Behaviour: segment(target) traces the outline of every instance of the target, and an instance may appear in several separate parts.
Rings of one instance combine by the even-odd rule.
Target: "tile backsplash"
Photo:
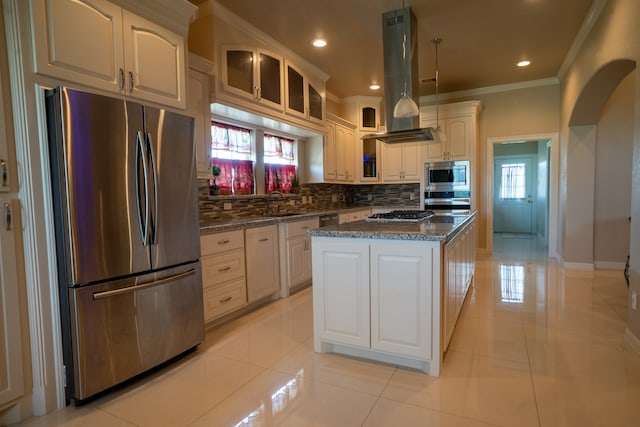
[[[199,178],[198,183],[200,218],[200,227],[231,220],[263,215],[267,213],[267,208],[281,212],[311,212],[341,209],[360,206],[409,207],[418,207],[420,198],[419,191],[419,184],[397,184],[355,185],[321,183],[317,184],[303,184],[297,194],[287,194],[283,197],[271,195],[212,196],[209,191],[208,180]]]

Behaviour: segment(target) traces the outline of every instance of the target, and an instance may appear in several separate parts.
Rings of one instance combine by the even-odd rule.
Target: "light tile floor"
[[[534,240],[521,235],[495,235],[493,256],[479,256],[475,282],[466,300],[439,378],[430,377],[417,371],[335,355],[313,353],[312,304],[310,289],[273,303],[210,332],[198,350],[178,362],[81,407],[72,407],[25,422],[24,426],[294,426],[640,426],[640,358],[624,345],[623,336],[626,322],[627,290],[622,273],[609,271],[585,272],[564,270],[545,257],[544,249]]]

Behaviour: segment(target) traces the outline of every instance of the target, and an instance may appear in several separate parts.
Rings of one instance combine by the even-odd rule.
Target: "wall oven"
[[[470,174],[469,161],[451,161],[449,162],[434,162],[425,164],[425,180],[424,209],[433,211],[436,214],[468,214],[471,209]]]
[[[425,190],[432,192],[470,191],[470,174],[469,161],[451,161],[447,162],[431,162],[425,164]]]

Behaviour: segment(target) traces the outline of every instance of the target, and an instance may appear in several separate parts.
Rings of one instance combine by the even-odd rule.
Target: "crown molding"
[[[109,0],[112,2],[136,14],[146,18],[160,25],[184,36],[188,35],[189,25],[195,18],[198,11],[198,7],[186,0]]]
[[[306,71],[312,73],[315,77],[320,79],[326,83],[330,76],[326,73],[305,59],[289,49],[276,40],[233,13],[223,6],[214,0],[208,0],[212,4],[204,6],[204,10],[208,10],[210,6],[214,16],[237,28],[241,29],[256,40],[275,49],[287,59],[291,60],[296,66],[300,67]]]
[[[572,44],[565,57],[557,74],[558,79],[561,80],[565,77],[571,64],[572,64],[589,33],[593,28],[595,24],[606,4],[608,0],[594,0],[594,1],[583,23]]]
[[[495,93],[511,91],[536,87],[559,85],[559,80],[556,76],[552,78],[542,79],[509,84],[490,86],[482,88],[473,89],[462,91],[446,93],[442,93],[437,96],[435,95],[421,96],[419,104],[421,105],[429,105],[438,101],[456,99],[470,97]]]

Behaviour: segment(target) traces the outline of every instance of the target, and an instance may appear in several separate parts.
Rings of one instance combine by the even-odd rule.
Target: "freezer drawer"
[[[69,289],[72,334],[74,374],[74,399],[82,400],[160,364],[198,345],[204,338],[204,328],[201,268],[197,262],[151,274],[101,284]]]

